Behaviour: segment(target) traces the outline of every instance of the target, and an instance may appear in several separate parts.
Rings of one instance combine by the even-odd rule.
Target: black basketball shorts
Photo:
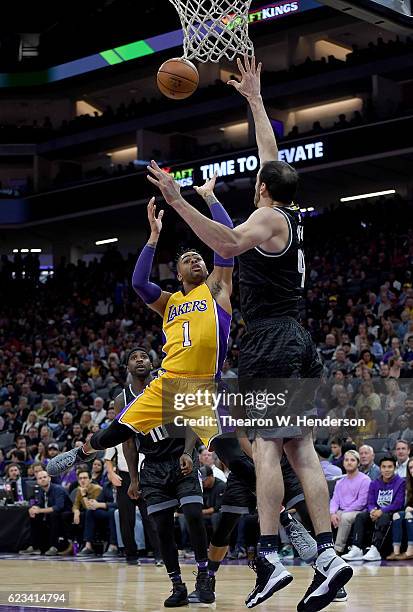
[[[140,488],[147,506],[148,514],[152,514],[168,508],[173,508],[191,503],[199,503],[203,506],[203,495],[198,460],[194,461],[194,466],[192,472],[186,476],[182,475],[181,469],[179,463],[179,457],[157,462],[152,460],[145,460],[141,466],[140,475]]]
[[[238,478],[234,473],[230,472],[227,480],[226,487],[222,500],[220,511],[236,514],[246,514],[253,513],[256,507],[256,496],[241,479]]]
[[[245,394],[252,391],[264,390],[276,396],[281,392],[285,392],[287,386],[286,402],[283,408],[273,405],[259,411],[246,409],[246,417],[266,417],[273,420],[273,424],[248,429],[250,437],[254,438],[258,435],[265,438],[282,439],[303,437],[309,431],[305,428],[297,425],[297,417],[315,415],[314,400],[315,391],[322,374],[323,368],[310,334],[293,317],[282,317],[261,320],[248,324],[247,332],[242,336],[238,371],[240,391]],[[279,421],[280,415],[286,417],[290,416],[288,423]]]
[[[241,475],[230,472],[222,501],[220,512],[229,512],[237,514],[246,514],[255,512],[256,504],[255,478],[253,484],[249,478],[249,481],[253,486],[248,486],[247,482]],[[283,504],[287,510],[294,507],[295,504],[304,500],[303,490],[296,475],[285,456],[283,455],[281,462],[282,475],[284,483],[284,495]],[[253,465],[253,461],[244,455],[244,461],[246,465]]]

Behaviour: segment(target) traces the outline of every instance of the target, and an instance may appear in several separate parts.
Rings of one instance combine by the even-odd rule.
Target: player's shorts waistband
[[[161,376],[165,376],[167,378],[181,378],[191,380],[196,380],[200,379],[202,380],[206,380],[210,379],[211,381],[215,381],[215,374],[210,373],[208,374],[202,374],[187,372],[175,372],[168,370],[160,370],[159,373]]]
[[[263,328],[280,326],[288,324],[293,325],[300,325],[298,321],[294,317],[286,316],[281,317],[276,317],[260,319],[248,322],[246,326],[248,331],[252,331]]]

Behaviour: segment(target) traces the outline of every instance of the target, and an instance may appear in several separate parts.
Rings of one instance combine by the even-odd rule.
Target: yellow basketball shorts
[[[162,372],[131,402],[116,417],[119,422],[127,426],[137,433],[147,434],[151,429],[163,425],[174,424],[174,435],[185,438],[185,428],[190,427],[199,437],[204,445],[208,446],[212,439],[222,433],[220,420],[216,415],[214,408],[214,393],[216,393],[216,384],[213,378],[209,376],[204,378],[188,378],[168,372]]]

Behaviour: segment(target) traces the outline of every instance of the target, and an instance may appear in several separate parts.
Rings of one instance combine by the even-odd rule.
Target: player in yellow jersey
[[[132,279],[133,288],[149,307],[163,317],[164,351],[165,355],[160,372],[149,384],[138,397],[128,404],[107,429],[97,432],[80,448],[73,449],[58,456],[49,462],[47,467],[49,475],[56,475],[69,469],[76,463],[93,460],[96,451],[112,447],[127,440],[137,432],[145,434],[154,428],[167,423],[191,427],[205,445],[221,432],[219,421],[213,413],[211,394],[215,388],[226,353],[231,321],[231,303],[233,258],[225,259],[215,253],[213,271],[209,274],[204,261],[199,253],[193,250],[183,252],[177,262],[177,277],[183,288],[175,293],[166,292],[149,280],[154,254],[162,227],[163,210],[157,215],[153,197],[148,204],[148,216],[151,232],[149,240],[140,254]],[[213,219],[229,227],[233,226],[230,218],[213,193],[216,176],[200,187],[195,188],[208,204]],[[187,442],[181,463],[183,470],[190,469],[190,456],[196,437],[187,434]]]

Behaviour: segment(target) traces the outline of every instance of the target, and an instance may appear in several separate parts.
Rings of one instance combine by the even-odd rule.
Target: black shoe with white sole
[[[181,582],[173,584],[172,593],[164,602],[164,607],[179,607],[188,605],[187,589],[185,584]]]
[[[312,582],[303,598],[299,603],[297,607],[297,612],[317,612],[323,609],[333,601],[337,594],[351,578],[353,574],[353,569],[342,559],[336,555],[332,548],[319,555],[314,566],[315,574]]]
[[[188,602],[191,604],[196,604],[209,603],[202,600],[206,599],[205,598],[198,589],[198,580],[195,586],[195,590],[188,595]],[[212,591],[215,599],[215,585],[216,581],[215,576],[209,576],[208,591]],[[214,602],[209,602],[212,603]]]
[[[188,599],[189,603],[194,604],[211,604],[215,602],[215,577],[209,575],[207,571],[202,571],[197,573],[196,577],[195,590],[188,595]]]
[[[267,557],[258,557],[248,565],[255,571],[257,575],[255,587],[245,600],[246,606],[252,608],[268,599],[272,595],[286,586],[293,580],[293,576],[288,572],[278,559],[274,560]]]

